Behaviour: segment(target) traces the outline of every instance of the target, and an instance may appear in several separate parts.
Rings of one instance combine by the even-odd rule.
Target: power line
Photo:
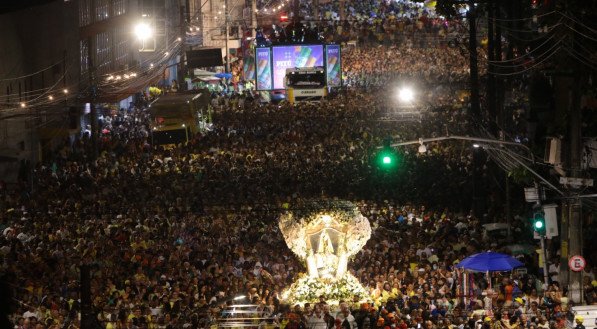
[[[547,50],[543,53],[539,55],[534,58],[528,58],[533,60],[537,60],[545,55],[551,51],[562,42],[565,38],[563,37],[554,44],[551,48]],[[497,64],[493,62],[490,62],[489,65],[497,66],[498,67],[509,68],[514,67],[523,66],[527,65],[527,63],[523,63],[508,65],[503,65]],[[531,55],[532,51],[522,56],[518,57],[520,59],[524,58],[526,56]],[[534,50],[538,49],[539,48],[535,48]]]
[[[585,34],[566,24],[565,25],[565,26],[578,34],[584,37],[593,41],[597,41],[597,39],[589,36]]]
[[[559,46],[552,54],[541,61],[526,69],[521,71],[509,73],[502,73],[492,72],[488,71],[489,74],[491,74],[503,76],[509,76],[518,75],[524,73],[533,69],[540,65],[549,59],[556,53],[557,53],[561,46]]]
[[[596,67],[582,59],[576,56],[580,56],[575,54],[572,49],[564,48],[565,51],[570,55],[583,64],[591,68],[592,69],[597,71],[597,67]]]
[[[521,21],[534,20],[556,13],[556,11],[552,11],[550,12],[538,15],[531,17],[512,19],[493,18],[492,20],[496,21],[513,22]]]
[[[540,45],[536,47],[532,50],[529,52],[524,54],[524,55],[511,59],[499,61],[489,61],[487,62],[496,65],[493,63],[507,63],[517,61],[525,57],[530,55],[538,49],[547,44],[553,39],[557,36],[554,33],[551,37],[546,40]],[[564,37],[562,37],[557,43],[556,41],[556,45],[564,39]]]
[[[59,61],[47,67],[36,72],[25,75],[19,77],[7,78],[0,79],[0,81],[12,81],[21,79],[29,77],[40,73],[50,69],[64,62],[64,60]]]
[[[557,12],[561,15],[577,23],[588,30],[596,34],[597,34],[597,30],[594,29],[586,25],[579,20],[571,16],[569,16],[562,12]]]

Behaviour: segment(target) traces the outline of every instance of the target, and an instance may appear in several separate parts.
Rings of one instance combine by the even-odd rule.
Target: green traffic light
[[[401,161],[396,152],[391,146],[391,139],[387,138],[383,143],[384,143],[383,147],[379,150],[375,156],[375,164],[377,168],[383,171],[393,171],[400,162]]]
[[[535,213],[533,217],[533,228],[536,233],[540,235],[544,236],[546,232],[545,222],[545,218],[543,213],[544,212],[540,211]]]

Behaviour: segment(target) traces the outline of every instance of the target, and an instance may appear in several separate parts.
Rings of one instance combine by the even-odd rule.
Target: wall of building
[[[201,9],[201,30],[203,38],[203,46],[216,47],[225,47],[225,7],[226,0],[208,0]],[[250,20],[243,17],[243,11],[245,4],[245,0],[228,0],[229,26],[229,48],[237,48],[240,44],[239,39],[242,35],[242,29],[250,25]]]
[[[10,69],[17,68],[20,74],[11,77],[43,71],[23,79],[14,80],[13,84],[21,83],[23,92],[48,88],[54,85],[56,81],[61,80],[66,70],[66,85],[76,89],[78,82],[79,71],[78,32],[76,28],[77,20],[76,1],[65,2],[57,1],[43,6],[38,6],[4,15],[0,19],[3,32],[0,36],[0,44],[11,52],[0,51],[1,64]],[[3,77],[6,70],[2,69]],[[6,92],[5,87],[0,93]]]
[[[34,163],[40,160],[40,129],[63,125],[68,106],[74,104],[74,95],[78,93],[80,63],[77,22],[77,1],[56,1],[48,4],[6,14],[0,16],[0,44],[3,48],[0,52],[0,123],[0,162],[0,173],[10,181],[16,177],[12,174],[15,164],[11,159],[27,159]],[[64,93],[64,88],[68,89],[68,93]]]
[[[14,18],[10,15],[0,15],[0,22],[0,45],[2,45],[2,51],[0,51],[0,103],[14,101],[10,94],[14,93],[18,93],[18,83],[23,81],[14,81],[9,79],[24,75],[26,71],[24,59],[23,46],[20,39],[14,22]],[[2,137],[0,133],[0,142]]]

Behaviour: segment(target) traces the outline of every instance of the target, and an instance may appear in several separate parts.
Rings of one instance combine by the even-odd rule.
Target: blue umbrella
[[[513,257],[508,255],[494,252],[484,252],[469,256],[457,264],[456,267],[474,271],[485,272],[510,271],[515,268],[524,266],[525,265]]]
[[[230,79],[232,78],[232,74],[230,73],[218,73],[214,75],[219,78],[225,78]]]

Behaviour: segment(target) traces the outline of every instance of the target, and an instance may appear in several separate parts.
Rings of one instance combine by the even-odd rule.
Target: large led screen
[[[257,75],[256,90],[272,90],[272,80],[271,69],[270,48],[257,48],[256,51]]]
[[[272,47],[273,59],[273,89],[284,89],[284,76],[285,78],[287,68],[295,68],[310,67],[323,66],[324,58],[323,49],[323,45],[294,45],[292,46],[280,46]]]
[[[326,63],[327,83],[329,87],[337,87],[341,86],[342,80],[341,66],[340,45],[326,45]]]

